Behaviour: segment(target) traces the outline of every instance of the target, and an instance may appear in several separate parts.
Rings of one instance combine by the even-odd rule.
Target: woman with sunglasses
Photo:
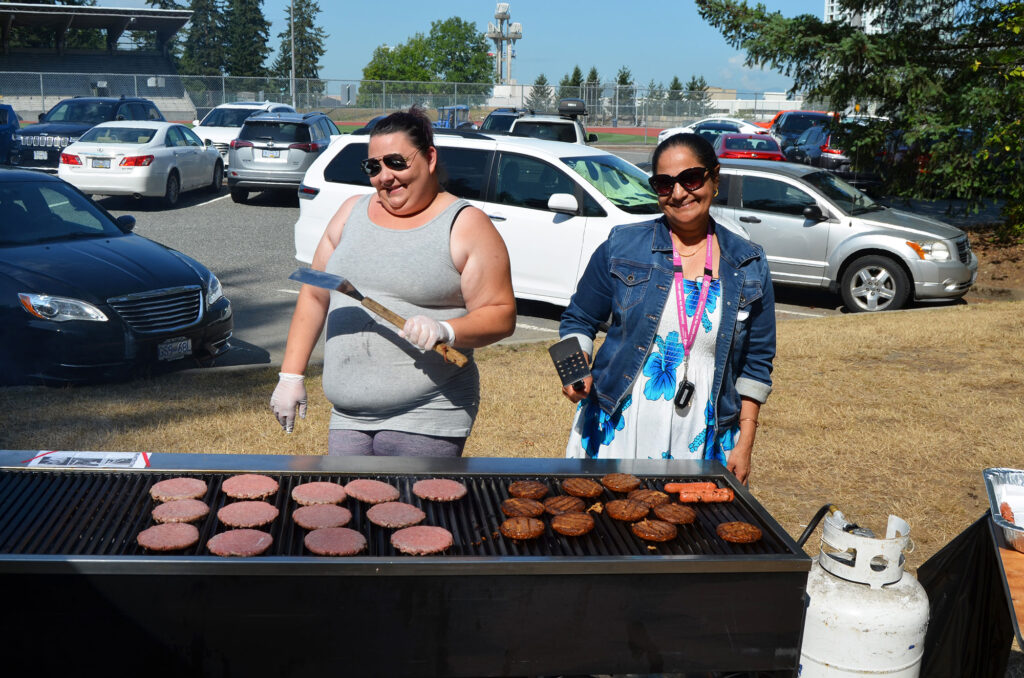
[[[579,403],[567,449],[568,457],[720,460],[741,482],[747,483],[759,410],[771,390],[771,374],[775,348],[774,295],[763,248],[716,224],[709,211],[719,186],[719,164],[712,146],[697,134],[678,134],[660,143],[652,156],[654,174],[649,180],[664,215],[653,221],[616,227],[593,255],[561,320],[560,335],[577,337],[589,359],[599,326],[608,321],[607,335],[581,391],[568,386],[562,391],[573,403]]]
[[[329,223],[315,252],[311,268],[345,276],[361,293],[408,319],[400,332],[348,296],[306,285],[301,288],[292,320],[278,384],[271,399],[272,411],[287,432],[305,414],[306,396],[302,375],[325,324],[327,329],[322,383],[332,407],[328,448],[330,455],[460,456],[479,407],[479,377],[470,349],[489,344],[513,334],[516,312],[505,244],[486,214],[442,189],[438,177],[439,162],[430,120],[416,107],[384,117],[370,132],[367,157],[361,164],[374,192],[345,200]],[[456,347],[470,358],[464,367],[449,364],[434,347],[440,343]]]

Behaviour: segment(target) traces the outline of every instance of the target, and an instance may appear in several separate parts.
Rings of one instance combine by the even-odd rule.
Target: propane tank
[[[904,556],[909,540],[910,526],[897,516],[889,515],[885,539],[876,539],[873,533],[848,522],[840,511],[836,510],[825,518],[821,540],[821,551],[809,574],[807,588],[808,601],[800,659],[799,678],[830,678],[880,675],[889,678],[915,678],[919,676],[929,615],[928,596],[916,578],[904,572]]]

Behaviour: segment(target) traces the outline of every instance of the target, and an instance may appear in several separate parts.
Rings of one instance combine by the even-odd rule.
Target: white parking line
[[[523,323],[517,323],[516,328],[526,329],[529,330],[549,332],[554,333],[558,333],[558,329],[547,328]]]
[[[204,206],[230,197],[230,193],[226,195],[222,196],[208,200],[208,201],[196,204],[194,207]]]
[[[287,289],[280,289],[276,290],[276,291],[284,293],[297,295],[299,294],[299,290]]]
[[[784,309],[776,309],[776,313],[783,313],[800,316],[807,317],[825,317],[826,314],[822,313],[806,313],[786,310]]]

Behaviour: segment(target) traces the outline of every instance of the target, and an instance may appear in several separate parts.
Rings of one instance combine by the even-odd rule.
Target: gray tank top
[[[392,430],[438,436],[463,437],[469,434],[479,406],[479,374],[470,350],[462,350],[471,360],[462,368],[446,363],[436,351],[422,351],[397,334],[400,330],[347,295],[332,291],[327,321],[323,385],[326,397],[333,405],[331,429]],[[450,256],[450,231],[457,214],[469,203],[458,199],[430,222],[411,230],[393,230],[376,225],[367,217],[371,196],[358,200],[343,228],[339,243],[326,265],[326,271],[347,277],[360,292],[407,319],[417,314],[444,321],[467,313],[461,291],[461,277]]]

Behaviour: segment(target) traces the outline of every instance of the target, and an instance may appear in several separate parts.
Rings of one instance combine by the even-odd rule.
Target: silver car
[[[884,207],[828,171],[790,163],[726,160],[722,162],[721,183],[711,214],[726,227],[745,232],[751,240],[765,247],[774,283],[827,288],[840,294],[846,307],[853,312],[899,309],[910,300],[961,298],[976,280],[978,263],[964,231],[934,219]]]

